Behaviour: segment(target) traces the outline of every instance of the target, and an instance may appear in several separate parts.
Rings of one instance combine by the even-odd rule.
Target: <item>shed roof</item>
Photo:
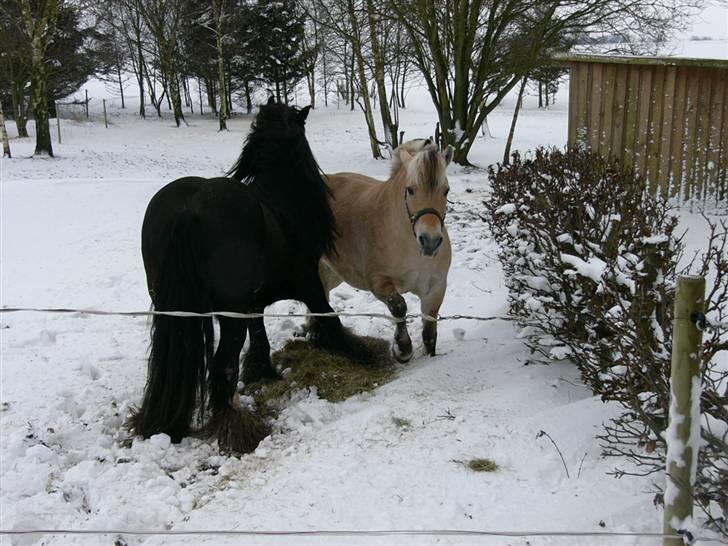
[[[577,63],[581,62],[590,63],[603,63],[618,64],[672,66],[681,66],[703,68],[709,68],[728,69],[728,60],[722,59],[689,58],[673,57],[636,56],[622,55],[601,55],[587,54],[557,53],[551,58],[560,63]]]

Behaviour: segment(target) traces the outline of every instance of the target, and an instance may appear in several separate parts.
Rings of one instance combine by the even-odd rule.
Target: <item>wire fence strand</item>
[[[13,307],[1,307],[0,313],[44,313],[57,314],[136,317],[164,316],[187,317],[222,317],[243,319],[266,318],[297,318],[320,317],[360,317],[381,319],[396,323],[419,318],[430,321],[470,320],[485,321],[501,320],[506,321],[515,321],[514,317],[500,316],[482,316],[458,314],[434,317],[426,314],[408,314],[402,318],[398,318],[382,313],[332,312],[316,313],[312,312],[300,313],[244,313],[228,311],[220,311],[200,313],[185,311],[160,311],[156,310],[140,311],[121,311],[97,309],[55,308]]]
[[[189,317],[222,317],[242,319],[267,318],[272,319],[323,317],[371,318],[385,320],[395,324],[413,319],[420,319],[437,322],[459,320],[470,320],[483,322],[496,321],[518,322],[522,318],[511,316],[486,316],[459,314],[433,316],[421,313],[408,314],[400,319],[384,313],[366,312],[343,312],[339,311],[318,313],[314,312],[294,313],[245,313],[229,311],[217,311],[200,313],[187,311],[161,311],[157,310],[133,311],[126,311],[83,308],[0,307],[0,314],[11,313],[36,313],[102,316],[145,317],[160,316]],[[704,322],[700,327],[705,330],[728,331],[728,322],[717,322],[704,318]],[[689,320],[696,324],[695,317],[674,317],[674,320]],[[648,316],[641,318],[650,319],[654,317]]]
[[[286,536],[303,537],[367,537],[390,536],[413,536],[512,537],[583,537],[606,538],[616,537],[685,539],[688,534],[682,531],[675,534],[668,534],[656,532],[614,532],[604,531],[600,532],[582,531],[542,531],[530,530],[522,531],[434,529],[429,530],[417,529],[346,530],[337,530],[277,531],[236,529],[226,530],[150,530],[126,529],[0,529],[0,535],[16,536],[29,535],[97,535],[194,536],[237,536],[282,537]],[[696,538],[689,535],[691,541],[709,540],[705,538]]]

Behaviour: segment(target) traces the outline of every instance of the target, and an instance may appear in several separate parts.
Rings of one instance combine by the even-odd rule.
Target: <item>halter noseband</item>
[[[410,211],[407,201],[407,189],[405,188],[404,198],[407,214],[411,224],[413,234],[416,238],[415,226],[416,222],[423,216],[429,214],[434,214],[439,220],[443,230],[445,226],[444,223],[444,215],[441,215],[436,209],[432,208],[424,208],[419,210],[413,214]]]

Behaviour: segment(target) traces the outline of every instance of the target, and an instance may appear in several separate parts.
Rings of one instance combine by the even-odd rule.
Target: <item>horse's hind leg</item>
[[[255,449],[259,443],[268,433],[267,426],[246,409],[238,407],[235,399],[239,370],[239,358],[246,336],[246,320],[221,317],[219,321],[220,325],[220,340],[213,361],[209,376],[211,396],[210,404],[212,411],[212,417],[209,426],[217,436],[221,450],[240,453],[247,453]]]
[[[441,284],[434,287],[423,297],[421,297],[421,310],[422,314],[436,319],[445,294],[446,288],[446,283],[442,282]],[[423,317],[423,326],[422,335],[425,353],[431,356],[435,356],[437,337],[437,322],[434,320],[429,320]]]
[[[248,328],[250,336],[250,346],[244,359],[242,380],[246,385],[257,381],[264,378],[278,378],[279,376],[272,365],[270,354],[270,346],[267,335],[263,318],[248,319]]]
[[[407,312],[407,305],[402,295],[398,293],[391,279],[387,278],[380,278],[371,283],[373,295],[386,304],[393,317],[401,320],[396,325],[393,345],[392,350],[394,357],[400,362],[408,362],[411,358],[413,353],[411,339],[408,332],[405,319]]]
[[[363,363],[370,363],[374,356],[370,348],[358,337],[345,328],[337,316],[328,317],[312,317],[308,326],[309,339],[314,343],[322,347],[342,354],[353,360]],[[304,303],[312,313],[332,313],[333,309],[327,301],[327,291],[323,285],[319,276],[315,272],[306,276],[301,276],[298,299]]]
[[[319,276],[324,293],[324,297],[327,303],[329,300],[329,294],[332,289],[340,285],[344,281],[334,270],[325,258],[323,258],[319,261],[318,268]],[[302,333],[296,335],[304,336],[308,335],[316,326],[316,317],[309,317],[302,329]],[[312,310],[310,304],[308,310]]]
[[[239,319],[219,317],[220,339],[213,361],[209,376],[211,395],[210,405],[213,411],[231,405],[235,394],[239,373],[239,356],[246,338],[246,321]]]

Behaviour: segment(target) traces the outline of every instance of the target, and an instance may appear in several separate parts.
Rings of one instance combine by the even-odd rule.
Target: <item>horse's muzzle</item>
[[[442,235],[437,234],[437,235],[422,234],[417,237],[418,244],[421,254],[428,256],[436,256],[439,248],[442,243],[443,239]]]

